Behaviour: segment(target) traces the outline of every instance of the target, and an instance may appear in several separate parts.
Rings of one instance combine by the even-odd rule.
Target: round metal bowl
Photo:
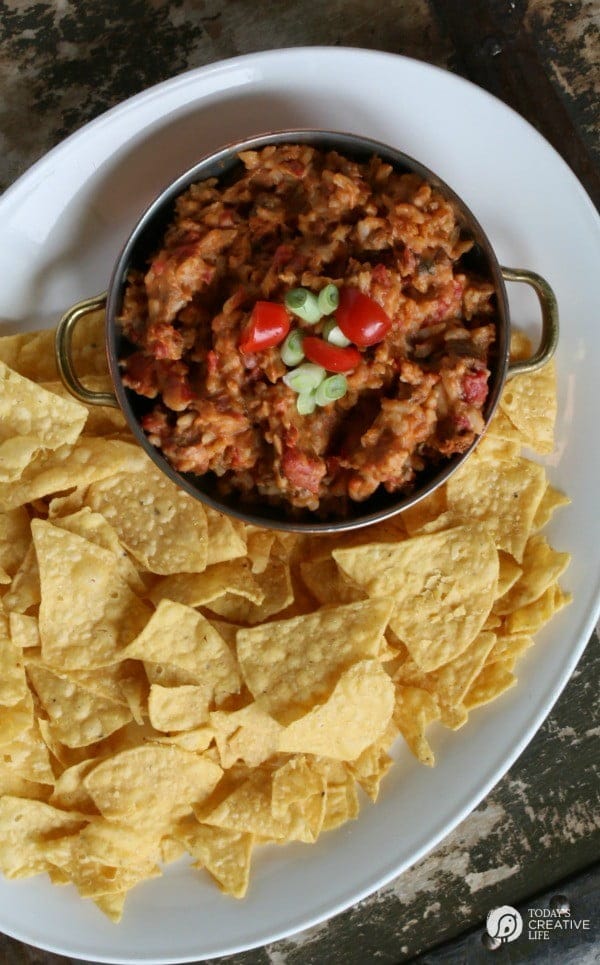
[[[134,228],[117,260],[106,292],[77,304],[67,311],[59,323],[56,338],[57,363],[61,377],[71,393],[86,404],[119,406],[133,434],[157,466],[180,487],[212,508],[252,524],[282,530],[310,533],[329,532],[359,528],[392,516],[411,506],[435,490],[467,459],[479,440],[475,441],[467,451],[450,459],[440,468],[424,474],[410,494],[389,494],[379,490],[365,502],[355,503],[349,515],[343,518],[322,518],[308,511],[292,516],[283,505],[253,504],[246,508],[235,493],[227,497],[219,495],[216,477],[209,473],[201,476],[176,471],[149,441],[140,425],[140,418],[144,411],[144,400],[124,386],[120,377],[119,360],[128,350],[118,322],[128,273],[131,268],[145,269],[173,216],[175,201],[192,183],[214,177],[232,177],[242,166],[238,152],[284,143],[308,144],[322,150],[334,150],[356,161],[366,161],[375,154],[401,172],[413,172],[431,184],[453,203],[465,229],[474,241],[473,249],[464,257],[466,264],[491,281],[494,286],[497,306],[497,336],[489,366],[491,372],[488,395],[482,415],[487,427],[496,407],[505,381],[520,372],[532,372],[543,366],[554,354],[558,337],[558,314],[556,300],[548,283],[539,275],[526,269],[512,269],[501,266],[485,233],[462,199],[434,173],[415,160],[387,145],[353,134],[314,130],[292,130],[266,134],[228,145],[202,159],[168,186],[147,209]],[[103,306],[106,310],[105,344],[115,394],[90,392],[78,379],[71,356],[72,333],[78,321],[86,314]],[[523,282],[533,287],[539,299],[542,319],[541,342],[535,354],[529,360],[510,363],[509,354],[511,326],[505,281]]]

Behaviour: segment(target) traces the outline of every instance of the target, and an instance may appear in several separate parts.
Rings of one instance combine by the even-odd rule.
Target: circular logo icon
[[[501,906],[491,910],[488,914],[486,922],[486,929],[490,937],[502,943],[506,943],[514,941],[522,934],[523,926],[523,922],[522,917],[518,911],[511,906]]]

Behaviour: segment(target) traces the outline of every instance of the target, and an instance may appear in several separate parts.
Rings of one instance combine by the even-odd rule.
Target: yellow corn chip
[[[286,560],[273,556],[270,560],[268,566],[261,572],[253,574],[262,598],[261,602],[255,602],[246,594],[228,592],[207,603],[207,608],[232,622],[254,625],[283,610],[294,600],[289,564]]]
[[[147,827],[172,822],[189,811],[193,804],[200,804],[215,788],[222,774],[221,768],[201,755],[193,754],[172,745],[160,744],[149,744],[123,751],[101,762],[83,778],[83,784],[102,815],[112,821],[137,824],[142,819]]]
[[[251,693],[262,700],[266,710],[280,722],[286,724],[307,712],[317,702],[322,701],[330,695],[341,673],[355,661],[378,655],[382,637],[392,609],[392,600],[371,600],[342,607],[324,609],[314,613],[238,631],[237,648],[242,676]]]
[[[28,665],[28,675],[34,687],[38,697],[52,724],[55,735],[60,742],[68,747],[80,747],[89,745],[103,739],[129,722],[133,718],[128,708],[101,697],[81,687],[65,674],[59,674],[41,666]]]
[[[202,573],[182,573],[167,577],[157,584],[149,596],[157,605],[161,600],[166,599],[193,607],[205,605],[226,594],[242,596],[256,603],[260,603],[264,598],[264,593],[251,571],[251,563],[245,558],[218,563],[208,568]]]
[[[537,531],[541,529],[548,523],[554,512],[558,507],[570,504],[571,501],[568,496],[548,484],[536,511],[533,522],[533,530]]]
[[[556,376],[555,362],[552,360],[535,372],[515,376],[507,382],[500,399],[500,407],[519,431],[522,443],[541,453],[551,453],[554,447],[554,431],[557,409]]]
[[[279,750],[290,753],[308,753],[346,761],[355,760],[365,749],[382,735],[390,721],[394,707],[394,687],[389,676],[383,669],[377,660],[363,660],[354,664],[343,672],[327,700],[287,726],[279,739]]]
[[[148,700],[148,711],[151,724],[157,731],[172,732],[185,731],[195,729],[208,722],[209,710],[209,694],[205,685],[200,686],[188,685],[172,687],[163,687],[154,683],[150,688]]]
[[[122,543],[143,566],[155,573],[165,576],[174,573],[204,571],[207,563],[207,522],[203,505],[177,486],[146,457],[146,464],[140,474],[120,473],[94,483],[89,488],[86,500],[91,509],[102,514],[116,531]]]
[[[31,542],[30,523],[29,514],[22,506],[5,513],[0,513],[0,568],[6,577],[0,579],[0,583],[9,583],[24,559]]]
[[[190,855],[195,859],[197,867],[206,869],[224,893],[237,898],[243,898],[247,891],[254,838],[252,834],[201,824],[194,819],[193,825],[188,825],[181,834],[181,839]]]
[[[220,704],[228,695],[239,692],[240,678],[234,654],[212,625],[202,615],[192,608],[169,600],[163,600],[141,633],[127,648],[122,656],[143,660],[146,665],[164,666],[168,672],[154,675],[153,683],[160,683],[165,687],[174,685],[167,669],[173,667],[184,672],[184,682],[204,690],[206,703]]]
[[[497,600],[494,607],[495,612],[501,615],[508,614],[521,607],[525,606],[539,598],[546,590],[565,571],[570,559],[570,554],[553,550],[542,535],[534,534],[528,541],[525,548],[522,564],[522,573],[514,585]]]
[[[32,531],[40,572],[41,598],[39,624],[43,659],[47,664],[62,669],[87,669],[114,663],[122,656],[124,648],[139,632],[148,619],[149,612],[118,574],[117,561],[113,554],[103,548],[46,521],[33,520]]]
[[[40,450],[54,450],[63,445],[74,443],[80,434],[87,415],[86,409],[72,398],[64,399],[56,396],[10,369],[0,360],[0,480],[5,483],[17,480],[36,452]]]
[[[0,600],[0,714],[2,711],[2,707],[13,706],[23,700],[28,693],[23,662],[22,650],[13,641],[9,632],[9,622],[2,609],[2,604]]]
[[[439,718],[440,714],[438,703],[430,693],[417,687],[407,686],[397,686],[396,691],[396,699],[393,716],[394,722],[402,734],[412,752],[420,762],[429,766],[434,766],[434,757],[433,752],[425,736],[425,731],[428,725]]]
[[[511,460],[498,459],[492,460],[477,458],[477,452],[447,482],[447,498],[449,510],[460,520],[480,521],[489,527],[498,548],[511,554],[519,563],[522,559],[526,543],[533,526],[533,521],[546,486],[545,473],[543,467],[522,458]]]
[[[469,710],[489,702],[499,697],[502,693],[516,684],[516,678],[503,661],[499,660],[485,666],[474,681],[464,699],[464,705]]]
[[[10,588],[3,599],[6,609],[12,612],[23,613],[40,603],[41,597],[40,593],[39,570],[34,546],[32,542],[12,581]]]
[[[505,622],[506,632],[510,634],[516,634],[520,633],[533,634],[539,630],[561,609],[571,601],[571,595],[563,592],[559,585],[554,583],[546,589],[544,593],[536,600],[515,610],[507,616]]]
[[[208,506],[204,506],[207,524],[207,554],[206,563],[207,567],[222,562],[245,556],[246,552],[246,542],[242,533],[234,525],[232,520]]]
[[[46,870],[49,864],[44,846],[46,842],[59,836],[72,834],[79,830],[85,822],[84,818],[71,812],[63,812],[41,801],[6,796],[0,797],[0,868],[7,878],[23,877],[39,873]]]
[[[15,483],[0,482],[0,511],[6,511],[51,494],[65,491],[80,486],[84,486],[122,471],[136,473],[144,473],[147,458],[141,447],[123,441],[85,437],[81,437],[74,446],[64,445],[53,451],[38,452]]]
[[[461,526],[441,533],[415,537],[395,545],[375,544],[351,550],[334,551],[334,557],[341,568],[372,597],[392,596],[395,604],[389,626],[405,645],[421,670],[431,671],[459,655],[479,633],[490,611],[495,595],[498,576],[498,554],[486,527]]]

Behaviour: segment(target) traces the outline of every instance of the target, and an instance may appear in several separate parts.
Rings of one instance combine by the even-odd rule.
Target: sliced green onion
[[[329,318],[325,323],[323,329],[323,338],[328,342],[339,347],[346,347],[351,344],[351,340],[347,338],[337,324],[335,318]]]
[[[316,394],[314,390],[310,392],[303,392],[298,395],[296,403],[297,411],[302,415],[308,415],[314,412],[316,405]]]
[[[294,391],[300,394],[309,393],[317,388],[326,377],[326,371],[323,367],[313,363],[307,362],[290,371],[284,376],[282,381],[290,388]]]
[[[339,305],[339,292],[337,287],[333,284],[329,284],[320,291],[318,298],[318,306],[322,315],[327,315],[336,310]]]
[[[297,316],[308,324],[312,325],[319,321],[323,314],[319,308],[317,296],[306,288],[296,288],[289,291],[285,296],[284,302],[289,311]]]
[[[281,358],[285,365],[292,367],[297,365],[304,359],[304,352],[302,347],[303,335],[301,329],[293,329],[288,335],[282,344],[280,352]]]
[[[317,387],[315,395],[317,405],[321,406],[325,406],[343,397],[347,391],[347,380],[345,376],[340,374],[336,374],[327,378]]]

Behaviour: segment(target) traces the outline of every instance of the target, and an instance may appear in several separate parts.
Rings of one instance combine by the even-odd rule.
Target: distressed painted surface
[[[599,3],[547,0],[393,0],[376,6],[369,0],[336,0],[316,6],[311,0],[272,0],[268,3],[231,0],[131,0],[121,5],[111,2],[0,0],[0,186],[6,187],[36,159],[65,136],[122,99],[180,71],[249,51],[303,44],[339,44],[388,50],[413,56],[464,74],[520,110],[564,155],[593,197],[598,194]],[[432,853],[389,886],[323,926],[267,948],[220,960],[225,965],[360,965],[372,962],[398,963],[428,951],[422,962],[481,961],[464,951],[431,952],[435,946],[480,926],[490,908],[503,903],[516,904],[585,868],[600,857],[600,809],[598,799],[598,686],[600,663],[598,641],[595,637],[554,711],[514,767],[470,817]],[[70,965],[70,960],[30,948],[0,935],[0,962],[7,965]]]

